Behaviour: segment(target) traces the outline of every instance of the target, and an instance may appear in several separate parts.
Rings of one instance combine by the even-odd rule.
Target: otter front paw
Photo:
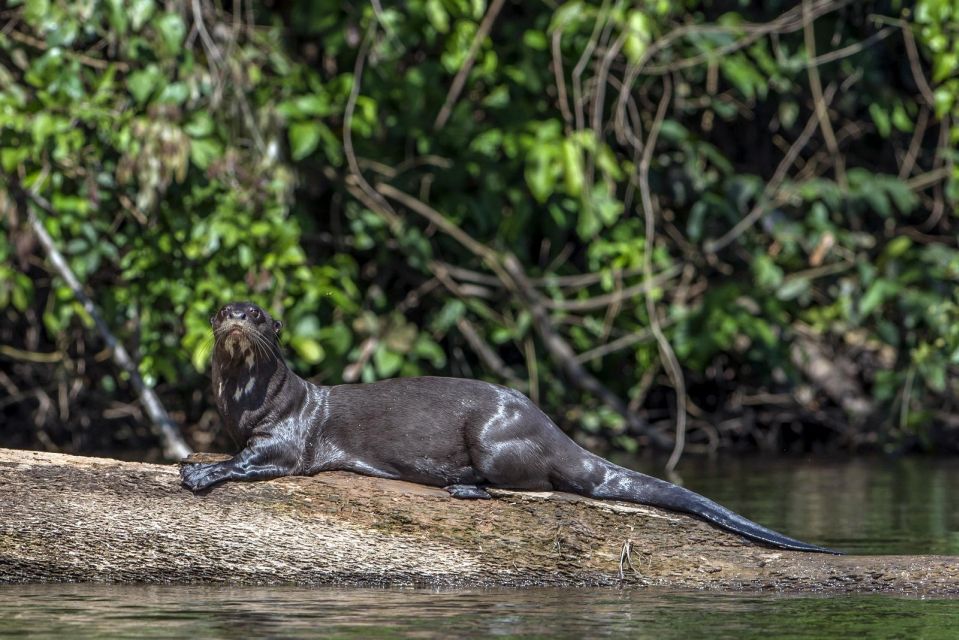
[[[182,485],[194,492],[198,492],[211,486],[217,482],[214,472],[217,464],[189,463],[183,465],[180,470],[181,482]]]

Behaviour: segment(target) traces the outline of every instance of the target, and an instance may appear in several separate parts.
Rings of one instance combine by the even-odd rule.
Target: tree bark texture
[[[928,556],[832,556],[778,550],[756,545],[691,517],[632,504],[594,500],[561,493],[535,493],[494,490],[495,500],[455,500],[441,489],[338,472],[253,483],[228,483],[197,496],[179,486],[178,467],[27,451],[0,449],[0,582],[71,581],[177,583],[415,585],[483,586],[488,585],[656,585],[674,588],[741,589],[838,592],[873,591],[925,594],[959,594],[959,558]]]

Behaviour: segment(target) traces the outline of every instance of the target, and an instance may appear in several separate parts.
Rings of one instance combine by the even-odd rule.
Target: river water
[[[458,637],[589,638],[593,637],[634,638],[955,638],[959,637],[959,599],[925,599],[912,594],[835,596],[740,592],[682,592],[643,588],[466,590],[117,585],[52,585],[0,585],[0,637],[61,638],[252,638],[435,638]],[[858,554],[954,554],[959,575],[959,461],[947,459],[824,461],[792,460],[744,460],[714,464],[690,459],[679,469],[683,483],[766,525],[799,538]],[[656,468],[641,463],[630,465],[652,473]]]

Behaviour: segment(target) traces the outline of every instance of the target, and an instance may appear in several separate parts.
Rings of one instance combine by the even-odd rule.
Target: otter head
[[[230,303],[221,308],[210,320],[213,328],[215,343],[214,358],[222,365],[229,366],[244,363],[251,371],[257,363],[266,360],[273,360],[279,357],[278,333],[282,325],[280,321],[273,319],[265,310],[253,303],[244,301]]]

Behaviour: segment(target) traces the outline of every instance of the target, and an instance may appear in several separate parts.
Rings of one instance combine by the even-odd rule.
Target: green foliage
[[[775,184],[776,166],[816,113],[802,28],[784,27],[769,37],[749,26],[774,20],[790,3],[720,13],[705,2],[507,3],[477,53],[444,127],[433,126],[489,7],[483,0],[419,0],[382,7],[328,1],[291,3],[282,10],[257,9],[255,26],[207,1],[202,26],[189,7],[149,0],[27,0],[11,8],[19,20],[0,34],[0,168],[49,200],[59,213],[43,221],[125,342],[136,336],[143,372],[150,383],[195,386],[208,358],[208,317],[223,301],[252,298],[285,318],[284,343],[297,370],[332,384],[350,370],[360,381],[430,372],[498,378],[459,327],[466,318],[515,375],[537,381],[530,394],[572,425],[635,446],[616,415],[573,389],[540,343],[528,309],[498,283],[480,258],[395,202],[399,223],[392,222],[369,189],[382,182],[422,199],[473,238],[498,252],[514,252],[554,307],[553,320],[576,351],[585,352],[649,328],[642,292],[607,305],[590,302],[638,283],[646,254],[639,164],[666,81],[671,94],[648,175],[656,216],[654,271],[675,274],[653,290],[668,337],[690,380],[717,387],[730,378],[752,391],[788,390],[803,377],[788,349],[797,330],[810,332],[845,353],[843,335],[864,336],[852,357],[884,365],[863,365],[862,382],[879,404],[894,409],[901,439],[916,432],[908,416],[927,403],[953,403],[959,351],[959,253],[950,232],[959,195],[955,152],[939,140],[959,141],[959,16],[951,0],[922,0],[910,9],[872,1],[816,18],[817,55],[847,49],[842,57],[816,65],[824,88],[839,89],[827,111],[844,160],[840,167],[817,127]],[[86,320],[64,285],[54,278],[49,297],[27,276],[13,244],[0,247],[0,306],[13,318],[36,306],[49,337]],[[587,363],[590,371],[623,398],[645,399],[663,380],[642,380],[645,369],[660,367],[655,344],[641,340]],[[899,19],[914,37],[934,105],[913,82],[896,75],[908,58],[901,34],[865,41]],[[753,211],[755,220],[715,253],[707,248]],[[444,264],[483,273],[473,281],[441,270]],[[562,276],[596,275],[582,285],[562,285]],[[361,49],[361,88],[351,101]],[[7,218],[0,223],[12,239],[18,232]]]

